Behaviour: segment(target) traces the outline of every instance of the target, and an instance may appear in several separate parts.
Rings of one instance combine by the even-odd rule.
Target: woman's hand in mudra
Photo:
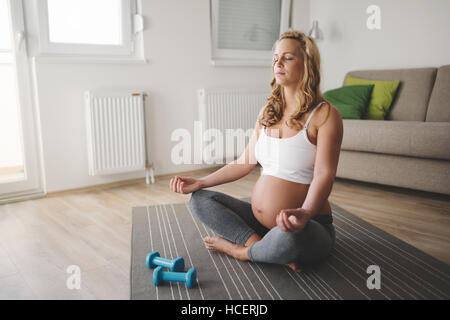
[[[175,176],[171,179],[169,184],[171,191],[183,194],[186,194],[191,193],[197,190],[202,188],[202,184],[200,180],[196,178]]]
[[[312,213],[304,209],[300,208],[294,209],[282,209],[276,218],[276,223],[279,228],[283,231],[288,232],[293,232],[293,233],[301,231],[305,227],[307,222],[313,217]]]

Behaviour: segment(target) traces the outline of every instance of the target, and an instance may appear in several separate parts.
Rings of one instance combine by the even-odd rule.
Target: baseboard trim
[[[18,195],[9,197],[4,199],[0,199],[0,205],[11,203],[24,201],[28,200],[32,200],[36,199],[43,198],[46,196],[46,193],[42,191],[38,191],[40,192],[34,192],[34,193]]]
[[[94,191],[112,188],[141,183],[145,183],[145,177],[141,178],[127,180],[124,180],[110,183],[94,185],[85,187],[70,189],[63,190],[59,191],[48,192],[46,196],[49,197],[55,197],[60,196],[65,194],[83,192]],[[215,167],[211,167],[187,171],[173,173],[160,175],[155,175],[155,182],[159,179],[164,179],[175,176],[182,176],[198,174],[210,170],[216,170],[223,166],[217,166]]]

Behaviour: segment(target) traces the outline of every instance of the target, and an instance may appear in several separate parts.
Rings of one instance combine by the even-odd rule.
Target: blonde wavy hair
[[[297,106],[296,110],[287,121],[287,126],[295,128],[299,130],[303,127],[300,122],[303,115],[313,108],[324,99],[320,89],[320,54],[316,43],[314,39],[306,35],[302,32],[293,30],[289,30],[280,35],[279,39],[274,43],[274,50],[279,42],[284,39],[294,39],[300,44],[301,52],[304,63],[304,71],[303,76],[299,83],[296,96]],[[277,83],[274,75],[270,84],[272,89],[272,93],[267,99],[267,103],[263,110],[262,115],[258,118],[259,123],[265,127],[269,127],[279,122],[282,118],[285,105],[285,101],[283,89],[281,85]],[[275,60],[272,66],[272,74],[274,70]]]

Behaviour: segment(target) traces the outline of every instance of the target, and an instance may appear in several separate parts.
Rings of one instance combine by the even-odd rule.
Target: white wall
[[[325,40],[318,43],[321,54],[322,62],[322,91],[341,86],[346,73],[351,70],[403,68],[416,67],[434,67],[450,63],[450,43],[448,39],[450,32],[449,14],[450,10],[450,1],[446,0],[338,0],[312,0],[310,4],[310,20],[319,20],[319,25],[324,34]],[[381,30],[369,30],[366,26],[366,22],[369,15],[365,11],[369,5],[378,5],[381,10]]]
[[[291,3],[291,28],[297,30],[307,33],[311,27],[310,12],[310,0],[293,0]]]

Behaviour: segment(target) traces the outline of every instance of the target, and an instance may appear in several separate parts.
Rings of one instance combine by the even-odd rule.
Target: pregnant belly
[[[258,179],[253,189],[251,202],[253,212],[257,220],[267,228],[272,229],[276,224],[276,217],[281,210],[301,207],[306,197],[310,185],[308,185],[292,182],[268,175],[261,175]]]

